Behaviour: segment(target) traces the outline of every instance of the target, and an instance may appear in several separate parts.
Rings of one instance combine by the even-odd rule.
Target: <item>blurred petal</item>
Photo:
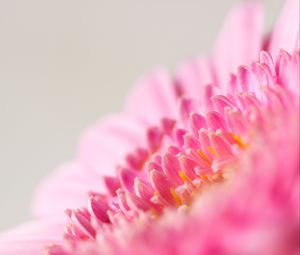
[[[263,19],[263,12],[260,4],[252,2],[245,2],[231,11],[219,36],[214,51],[214,59],[213,61],[216,69],[215,71],[217,80],[220,86],[225,86],[227,85],[230,73],[235,72],[237,67],[242,64],[250,65],[250,62],[258,59],[258,54],[262,45],[263,25],[262,27]]]
[[[201,98],[205,93],[205,86],[210,84],[215,83],[215,80],[212,73],[212,64],[208,59],[202,58],[204,59],[197,59],[184,62],[178,67],[176,74],[176,79],[183,88],[187,96],[194,98]]]
[[[131,114],[139,119],[151,124],[157,124],[160,119],[165,116],[173,117],[176,113],[176,88],[171,79],[168,73],[163,70],[157,70],[141,80],[133,89],[129,95],[126,106],[125,107],[125,111]]]
[[[277,22],[270,39],[271,39],[270,44],[270,52],[276,55],[278,54],[280,49],[283,49],[291,53],[299,48],[299,0],[287,0],[284,7],[281,15]]]
[[[41,182],[34,195],[32,211],[34,216],[38,217],[51,216],[59,216],[64,217],[64,211],[68,208],[77,208],[86,205],[89,191],[100,192],[104,190],[103,184],[101,179],[103,175],[114,175],[116,165],[122,162],[126,152],[130,152],[127,148],[134,148],[135,145],[141,145],[145,139],[143,124],[132,118],[127,117],[124,115],[114,115],[107,118],[95,125],[87,129],[81,140],[77,159],[61,166],[51,175]]]
[[[78,153],[78,157],[81,162],[92,170],[102,175],[111,175],[115,174],[115,167],[122,163],[127,153],[128,153],[137,146],[145,145],[146,136],[145,129],[145,124],[135,118],[120,114],[118,115],[113,115],[93,126],[87,129],[81,139]]]
[[[77,161],[73,161],[65,164],[60,167],[49,176],[42,181],[36,190],[33,200],[32,212],[35,217],[57,216],[64,218],[64,211],[68,208],[75,208],[86,205],[86,202],[88,198],[88,191],[92,190],[97,191],[101,189],[101,178]]]
[[[46,220],[42,220],[30,221],[2,233],[0,233],[0,238],[5,238],[5,239],[18,237],[26,235],[34,236],[38,236],[42,234],[46,236],[60,236],[64,227],[65,223],[64,225],[65,221],[57,218],[49,218]]]
[[[44,247],[50,243],[57,243],[57,239],[53,238],[45,237],[46,238],[41,237],[37,237],[23,236],[25,237],[10,239],[6,239],[0,240],[0,254],[7,255],[44,255]]]
[[[43,251],[45,246],[54,243],[60,243],[62,239],[61,234],[64,228],[64,224],[59,221],[55,220],[48,220],[46,221],[39,221],[29,222],[20,226],[17,228],[9,231],[0,235],[0,254],[7,255],[41,255],[45,253]]]

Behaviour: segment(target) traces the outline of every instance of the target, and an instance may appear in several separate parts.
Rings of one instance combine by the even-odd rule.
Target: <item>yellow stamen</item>
[[[187,182],[191,183],[191,181],[188,177],[184,172],[185,171],[179,171],[178,173],[179,177],[184,181],[182,182]]]
[[[183,182],[189,183],[194,189],[195,187],[195,186],[191,179],[186,175],[184,171],[179,171],[178,173],[179,177],[183,180]]]
[[[233,133],[229,133],[233,139],[236,143],[238,145],[243,149],[246,149],[248,146],[248,144],[244,143],[241,138],[242,137],[240,137],[237,135]]]
[[[210,181],[210,179],[209,175],[201,175],[199,176],[202,180],[209,181]]]
[[[199,149],[198,148],[197,152],[200,156],[200,157],[206,161],[206,162],[211,163],[210,161],[203,152]]]
[[[217,157],[217,154],[215,150],[210,146],[207,147],[210,152],[216,157]]]
[[[177,205],[181,206],[182,204],[182,202],[180,198],[176,192],[172,187],[170,190],[170,191],[175,200],[177,204]]]

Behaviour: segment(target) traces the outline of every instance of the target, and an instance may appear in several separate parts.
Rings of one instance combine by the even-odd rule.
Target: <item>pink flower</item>
[[[59,169],[41,184],[37,191],[33,205],[34,222],[4,234],[0,240],[0,254],[41,254],[43,248],[50,255],[91,254],[172,255],[176,254],[199,255],[237,254],[242,255],[263,254],[268,255],[297,254],[299,247],[299,39],[299,1],[289,0],[272,33],[266,39],[262,35],[262,13],[259,5],[247,2],[236,8],[229,16],[211,57],[191,60],[181,64],[173,78],[160,69],[137,84],[130,96],[124,112],[116,116],[111,116],[86,131],[81,141],[77,158]],[[64,210],[69,218],[69,223],[64,225]],[[98,184],[102,175],[105,185]]]

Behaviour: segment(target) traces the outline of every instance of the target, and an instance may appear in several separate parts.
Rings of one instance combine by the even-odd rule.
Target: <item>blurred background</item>
[[[29,210],[30,198],[36,184],[55,167],[73,156],[79,136],[84,127],[94,122],[106,113],[120,110],[129,88],[140,76],[158,65],[163,65],[171,69],[179,61],[189,57],[209,52],[226,14],[232,5],[239,1],[231,0],[105,0],[0,0],[0,157],[0,229],[5,229],[29,218]],[[270,28],[280,10],[281,0],[263,0],[266,10],[266,31]]]

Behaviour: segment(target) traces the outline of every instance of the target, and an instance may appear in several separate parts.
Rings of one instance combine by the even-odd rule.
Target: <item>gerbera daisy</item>
[[[7,234],[0,241],[0,251],[4,254],[34,254],[43,247],[47,254],[53,255],[60,254],[129,254],[133,255],[168,254],[234,254],[245,255],[264,254],[268,255],[297,254],[299,233],[299,25],[299,4],[297,0],[289,0],[286,4],[282,14],[271,34],[264,38],[262,34],[262,13],[259,4],[247,2],[235,8],[229,16],[218,40],[212,57],[190,60],[179,66],[177,71],[172,77],[160,69],[138,83],[129,97],[124,113],[111,117],[88,129],[81,140],[78,157],[58,170],[55,174],[43,182],[36,193],[33,210],[35,216],[40,219],[33,227],[25,227]],[[63,223],[63,210],[69,219],[67,223]],[[104,186],[99,183],[99,174],[103,177]],[[61,231],[63,238],[56,234]],[[65,225],[64,234],[61,225]]]

